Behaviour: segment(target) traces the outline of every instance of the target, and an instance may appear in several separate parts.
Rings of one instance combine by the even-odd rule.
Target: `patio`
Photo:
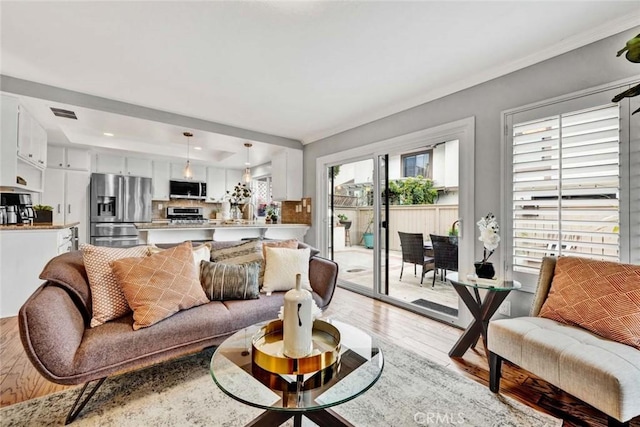
[[[402,265],[402,252],[389,250],[389,296],[410,303],[420,299],[446,307],[440,310],[451,314],[450,309],[458,310],[458,297],[450,284],[440,281],[438,276],[432,289],[433,272],[429,271],[425,276],[421,287],[420,282],[420,275],[421,267],[417,266],[417,276],[413,274],[414,269],[412,264],[405,263],[402,282],[399,278]],[[354,245],[334,251],[334,259],[339,265],[339,280],[346,281],[369,289],[373,288],[373,250]],[[422,301],[419,305],[429,304]]]

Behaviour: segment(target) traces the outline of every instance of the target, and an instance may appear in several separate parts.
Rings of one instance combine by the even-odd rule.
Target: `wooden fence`
[[[459,217],[457,205],[394,205],[389,207],[390,241],[390,250],[401,251],[398,231],[415,233],[423,233],[425,241],[429,241],[429,234],[447,235],[452,225]],[[372,224],[373,212],[372,207],[365,207],[345,208],[335,208],[336,222],[338,214],[344,214],[353,222],[350,231],[351,245],[363,245],[362,236],[365,231],[373,233],[374,229]]]

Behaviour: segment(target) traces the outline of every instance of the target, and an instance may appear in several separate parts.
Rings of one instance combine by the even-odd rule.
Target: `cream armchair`
[[[489,323],[488,342],[490,373],[490,390],[499,393],[502,360],[506,360],[523,368],[607,414],[609,418],[609,426],[628,426],[630,419],[640,415],[640,349],[601,337],[577,326],[571,326],[538,316],[550,290],[557,258],[545,257],[542,264],[536,293],[529,317],[496,320]]]

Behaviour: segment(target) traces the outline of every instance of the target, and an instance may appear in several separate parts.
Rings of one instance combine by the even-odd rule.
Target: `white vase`
[[[222,216],[224,220],[230,219],[230,208],[231,210],[230,202],[228,201],[223,201],[221,204],[221,206]]]
[[[291,358],[301,358],[310,354],[313,350],[312,341],[312,330],[313,326],[312,311],[312,297],[310,292],[301,288],[301,274],[296,274],[296,288],[288,291],[284,297],[283,327],[284,355]]]

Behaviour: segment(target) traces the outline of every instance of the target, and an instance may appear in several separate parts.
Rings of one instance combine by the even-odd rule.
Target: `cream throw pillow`
[[[82,244],[80,248],[83,255],[83,260],[91,291],[92,307],[93,312],[90,326],[95,327],[122,316],[130,312],[131,310],[109,263],[120,258],[139,257],[147,256],[148,246],[138,246],[130,248],[118,248],[94,246],[89,244]]]
[[[301,282],[302,288],[312,291],[309,280],[309,260],[310,248],[302,249],[276,248],[265,246],[266,260],[266,265],[263,284],[262,291],[268,294],[279,291],[286,291],[295,288],[296,274],[301,274],[302,278]]]

